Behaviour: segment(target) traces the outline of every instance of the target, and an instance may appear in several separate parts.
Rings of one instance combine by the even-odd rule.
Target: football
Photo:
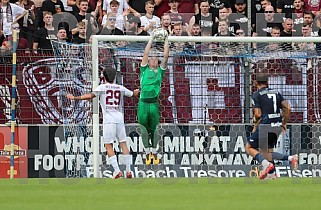
[[[168,32],[165,30],[161,28],[158,28],[153,30],[154,37],[154,41],[160,42],[164,42],[165,40],[168,36]]]

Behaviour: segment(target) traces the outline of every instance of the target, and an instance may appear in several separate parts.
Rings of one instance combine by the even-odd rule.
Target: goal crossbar
[[[219,36],[215,37],[211,36],[169,36],[168,39],[171,42],[222,42],[245,43],[254,43],[271,42],[275,43],[290,42],[310,42],[321,43],[321,37],[241,37]],[[121,35],[93,35],[92,39],[94,47],[94,41],[127,41],[133,42],[138,41],[147,41],[151,38],[148,36],[143,36]]]

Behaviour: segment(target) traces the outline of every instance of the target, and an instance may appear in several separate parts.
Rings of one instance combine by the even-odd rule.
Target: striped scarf
[[[12,9],[10,3],[8,3],[6,9],[5,13],[6,15],[7,22],[12,23],[13,21]],[[0,29],[3,30],[3,14],[4,12],[2,10],[2,6],[0,6]]]

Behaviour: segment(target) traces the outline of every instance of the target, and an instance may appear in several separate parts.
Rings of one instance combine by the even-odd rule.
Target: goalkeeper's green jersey
[[[165,70],[159,67],[155,70],[152,69],[147,65],[140,67],[140,84],[141,88],[140,97],[142,99],[146,99],[155,98],[159,97],[162,81],[164,74]]]

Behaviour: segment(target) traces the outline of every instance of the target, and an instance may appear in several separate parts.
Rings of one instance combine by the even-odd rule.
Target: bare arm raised
[[[161,64],[160,63],[160,67],[164,70],[165,69],[167,69],[169,54],[169,45],[168,38],[166,38],[164,44],[164,58]]]

